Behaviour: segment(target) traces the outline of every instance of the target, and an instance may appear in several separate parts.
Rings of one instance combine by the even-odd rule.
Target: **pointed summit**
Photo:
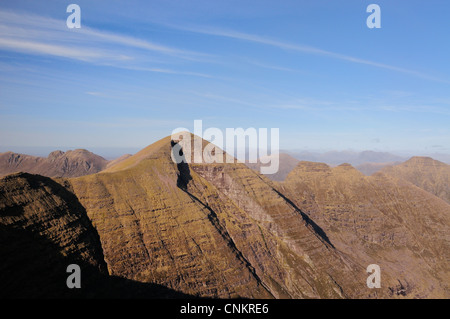
[[[137,153],[115,164],[111,165],[105,170],[103,172],[109,173],[128,169],[134,167],[143,161],[158,158],[168,160],[169,158],[172,162],[176,161],[176,152],[181,152],[186,163],[193,164],[212,163],[216,162],[223,163],[237,163],[237,160],[217,146],[202,138],[189,132],[181,132],[171,136],[167,136],[148,146]],[[178,143],[179,147],[175,147]]]
[[[355,273],[359,273],[357,264],[347,260],[336,250],[324,231],[312,220],[274,187],[270,180],[233,159],[233,163],[175,163],[171,154],[178,144],[182,146],[183,156],[194,158],[196,141],[202,145],[201,149],[217,152],[227,156],[208,142],[190,133],[182,138],[166,137],[101,173],[69,180],[70,187],[85,207],[88,215],[98,230],[102,242],[105,259],[112,274],[160,284],[184,293],[225,298],[236,297],[256,298],[345,297],[342,287],[356,286]],[[348,294],[355,293],[349,288]]]
[[[143,161],[147,159],[170,156],[170,150],[171,152],[170,144],[171,138],[172,137],[168,136],[146,147],[134,155],[130,156],[123,160],[110,166],[102,172],[115,172],[128,169],[133,167],[137,165]]]

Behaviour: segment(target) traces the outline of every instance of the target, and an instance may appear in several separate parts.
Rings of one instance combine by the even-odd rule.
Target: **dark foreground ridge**
[[[0,185],[0,281],[1,285],[0,298],[195,298],[157,284],[139,282],[116,276],[108,275],[107,266],[104,260],[99,235],[87,216],[85,209],[79,202],[76,196],[58,183],[47,177],[25,173],[19,173],[5,177]],[[82,289],[69,289],[66,284],[66,280],[69,275],[66,271],[69,264],[76,264],[80,266],[82,275]],[[55,201],[61,202],[48,210],[48,204]],[[27,190],[22,194],[10,192],[16,190]]]

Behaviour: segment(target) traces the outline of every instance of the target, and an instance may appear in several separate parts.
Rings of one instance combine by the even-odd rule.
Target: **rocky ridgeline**
[[[273,182],[241,163],[219,164],[175,164],[171,158],[173,142],[165,138],[109,167],[100,173],[75,178],[52,179],[31,174],[18,174],[7,176],[0,181],[0,224],[2,228],[2,256],[13,256],[10,262],[4,264],[2,274],[12,274],[5,290],[32,294],[37,291],[17,288],[31,275],[37,286],[44,284],[34,272],[64,274],[45,279],[55,283],[40,293],[48,297],[57,287],[64,292],[66,273],[64,268],[68,262],[81,264],[88,276],[88,289],[78,292],[84,296],[104,296],[106,290],[115,296],[179,297],[192,296],[230,298],[377,298],[449,297],[448,282],[449,204],[406,181],[393,179],[382,174],[366,177],[349,165],[331,168],[324,164],[300,162],[282,183]],[[366,287],[366,266],[375,263],[382,268],[382,288],[373,290]],[[53,256],[48,266],[36,251],[46,251],[50,246]],[[56,153],[48,157],[57,160],[64,154]],[[38,249],[29,249],[34,242],[38,242]],[[19,267],[24,260],[27,267]]]

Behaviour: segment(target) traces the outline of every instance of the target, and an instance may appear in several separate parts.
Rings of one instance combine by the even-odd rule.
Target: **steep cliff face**
[[[364,269],[352,260],[335,249],[324,231],[288,199],[274,188],[268,179],[247,168],[244,164],[227,164],[205,165],[193,164],[191,169],[213,186],[213,191],[206,192],[198,183],[189,185],[188,191],[194,193],[216,211],[220,219],[234,239],[238,247],[250,262],[261,279],[277,298],[337,298],[367,296],[369,291],[364,291]]]
[[[139,281],[159,283],[185,293],[219,297],[298,298],[310,298],[327,297],[332,298],[365,296],[369,293],[365,287],[365,269],[335,249],[323,231],[306,215],[274,188],[270,181],[240,163],[220,164],[175,164],[171,158],[171,141],[167,137],[103,173],[69,180],[99,234],[110,273]]]
[[[49,154],[48,158],[27,155],[10,152],[0,153],[0,176],[18,172],[24,172],[51,177],[76,177],[96,173],[106,168],[108,161],[101,157],[86,150],[80,149],[65,152],[59,151],[55,151]]]
[[[253,268],[237,248],[225,228],[221,225],[213,211],[180,187],[180,179],[197,177],[182,176],[176,164],[172,162],[170,139],[164,139],[146,151],[126,160],[130,168],[125,168],[112,173],[103,173],[70,180],[71,185],[87,212],[100,236],[109,272],[114,275],[143,282],[159,283],[179,291],[196,295],[223,297],[272,297],[255,273]]]
[[[448,266],[449,250],[450,205],[408,182],[390,178],[380,173],[367,177],[346,163],[334,168],[319,163],[301,162],[289,175],[284,183],[278,185],[279,189],[290,198],[324,229],[338,249],[365,264],[379,264],[383,272],[383,286],[392,295],[400,294],[410,297],[448,297],[450,293],[448,285],[450,275]]]
[[[86,214],[84,209],[75,196],[62,186],[51,179],[42,176],[22,173],[8,176],[0,180],[0,258],[1,262],[0,275],[1,288],[0,295],[7,297],[24,297],[28,296],[37,297],[59,297],[77,294],[66,287],[66,267],[71,264],[78,264],[82,269],[84,275],[85,283],[89,282],[94,274],[107,274],[99,238]]]
[[[384,174],[394,178],[406,180],[417,186],[438,197],[450,204],[450,165],[441,162],[428,157],[413,157],[405,162],[394,166],[390,166],[383,169],[380,171]]]
[[[56,181],[46,177],[24,173],[9,175],[0,180],[0,298],[171,298],[179,298],[194,297],[170,289],[163,285],[134,281],[122,276],[109,275],[99,236],[88,217],[84,208],[70,189],[69,185],[62,180]],[[69,289],[66,283],[68,276],[67,267],[72,264],[80,266],[81,289]]]

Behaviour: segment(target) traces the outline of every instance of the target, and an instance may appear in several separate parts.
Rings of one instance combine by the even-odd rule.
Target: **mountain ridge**
[[[385,167],[379,172],[391,177],[406,180],[419,187],[442,199],[448,203],[450,203],[450,165],[444,163],[433,159],[430,157],[425,157],[415,156],[404,162],[397,165]]]
[[[393,295],[399,292],[398,281],[409,287],[406,295],[411,294],[418,296],[440,296],[447,294],[449,273],[446,262],[449,238],[448,231],[450,206],[442,200],[407,181],[392,178],[381,173],[377,173],[371,176],[366,176],[349,165],[342,165],[334,168],[322,163],[300,162],[296,168],[290,173],[284,182],[278,183],[279,190],[289,196],[321,226],[341,251],[353,256],[358,260],[374,261],[384,269],[389,269],[390,274],[395,280],[388,282]],[[421,282],[428,282],[428,287]],[[429,267],[434,270],[425,270]]]
[[[448,204],[407,181],[389,177],[380,172],[368,178],[348,163],[333,168],[326,164],[302,161],[291,171],[284,182],[275,182],[237,161],[229,163],[175,163],[172,159],[177,145],[194,145],[195,135],[190,135],[183,141],[166,137],[98,173],[76,177],[51,179],[25,173],[10,175],[0,180],[0,224],[10,229],[9,216],[20,213],[23,205],[39,205],[28,210],[51,217],[54,210],[62,212],[58,205],[76,205],[98,235],[105,275],[148,285],[158,285],[183,295],[223,298],[387,298],[441,297],[449,295],[448,281],[449,275],[445,264],[448,248]],[[383,270],[382,289],[371,290],[366,287],[366,266],[373,263],[380,264]],[[51,228],[48,237],[62,241],[59,236],[73,231]],[[57,159],[63,155],[56,152],[48,157]],[[72,199],[65,204],[60,194]],[[8,204],[12,198],[18,202],[14,205]],[[40,180],[35,186],[31,186],[34,179]],[[75,256],[84,252],[74,249]],[[16,224],[13,229],[20,229],[22,224]],[[202,139],[203,148],[209,143]],[[42,235],[37,227],[32,230]]]
[[[106,168],[108,161],[102,157],[84,149],[78,149],[65,152],[61,151],[53,151],[46,158],[10,152],[0,153],[0,176],[3,176],[21,171],[51,177],[74,177],[96,173]]]

